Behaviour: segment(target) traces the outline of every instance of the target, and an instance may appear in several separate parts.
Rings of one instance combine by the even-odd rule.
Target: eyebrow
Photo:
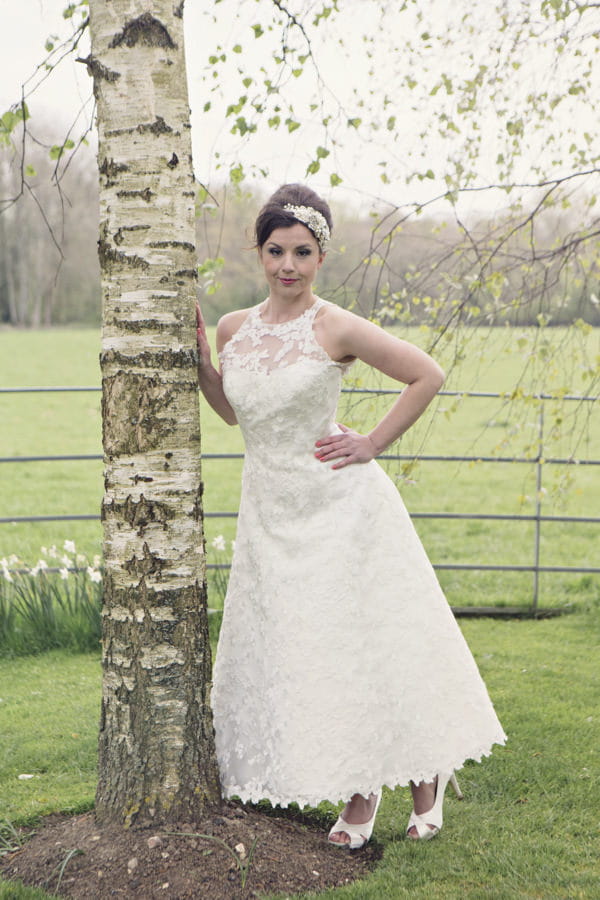
[[[311,245],[307,243],[302,243],[293,247],[293,249],[312,249]],[[276,242],[269,239],[266,244],[282,249],[282,245],[280,245]]]

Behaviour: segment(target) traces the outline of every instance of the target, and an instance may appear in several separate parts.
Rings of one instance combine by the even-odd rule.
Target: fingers
[[[366,463],[373,459],[375,455],[372,445],[368,437],[353,431],[345,426],[339,425],[342,430],[341,434],[329,435],[317,441],[315,445],[315,457],[322,462],[336,461],[332,468],[335,469],[357,463]]]
[[[331,436],[317,441],[315,445],[316,449],[315,454],[318,458],[325,459],[329,459],[341,455],[347,455],[350,449],[344,449],[344,447],[347,443],[345,439],[343,444],[340,440],[340,436]]]
[[[339,459],[343,459],[355,461],[360,461],[359,456],[359,447],[352,441],[345,439],[342,441],[338,440],[333,442],[329,441],[324,445],[320,441],[316,446],[315,457],[323,462]]]
[[[196,323],[197,329],[206,334],[206,328],[201,309],[197,300],[196,302]]]

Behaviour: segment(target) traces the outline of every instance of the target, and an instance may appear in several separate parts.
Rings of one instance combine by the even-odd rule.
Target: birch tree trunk
[[[86,62],[94,79],[99,137],[100,205],[99,251],[103,289],[102,398],[105,492],[102,509],[104,533],[105,589],[103,616],[103,690],[99,748],[99,782],[96,801],[98,821],[134,824],[194,819],[220,800],[209,693],[211,670],[202,525],[199,417],[195,341],[196,258],[194,240],[194,188],[183,37],[183,2],[166,0],[90,0],[91,55]]]

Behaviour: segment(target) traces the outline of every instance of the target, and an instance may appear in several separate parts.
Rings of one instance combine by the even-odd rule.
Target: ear
[[[320,268],[324,261],[326,256],[326,251],[324,252],[321,251],[319,256],[318,267],[319,268]]]

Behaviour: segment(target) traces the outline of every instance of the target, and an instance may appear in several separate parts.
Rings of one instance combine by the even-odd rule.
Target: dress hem
[[[256,803],[266,800],[274,806],[286,808],[291,804],[296,804],[301,807],[316,807],[323,802],[328,802],[336,806],[348,802],[356,792],[365,796],[379,791],[384,787],[393,790],[398,787],[407,787],[411,781],[417,784],[422,781],[431,782],[437,776],[439,771],[459,771],[467,761],[481,762],[483,756],[490,756],[494,745],[504,745],[507,739],[506,735],[493,741],[491,745],[477,752],[445,765],[441,768],[432,772],[423,770],[416,773],[387,775],[382,778],[381,782],[371,782],[358,787],[354,784],[350,789],[342,790],[328,796],[307,793],[290,798],[275,794],[267,789],[254,788],[249,790],[238,785],[222,785],[224,799],[239,798],[242,803]]]

